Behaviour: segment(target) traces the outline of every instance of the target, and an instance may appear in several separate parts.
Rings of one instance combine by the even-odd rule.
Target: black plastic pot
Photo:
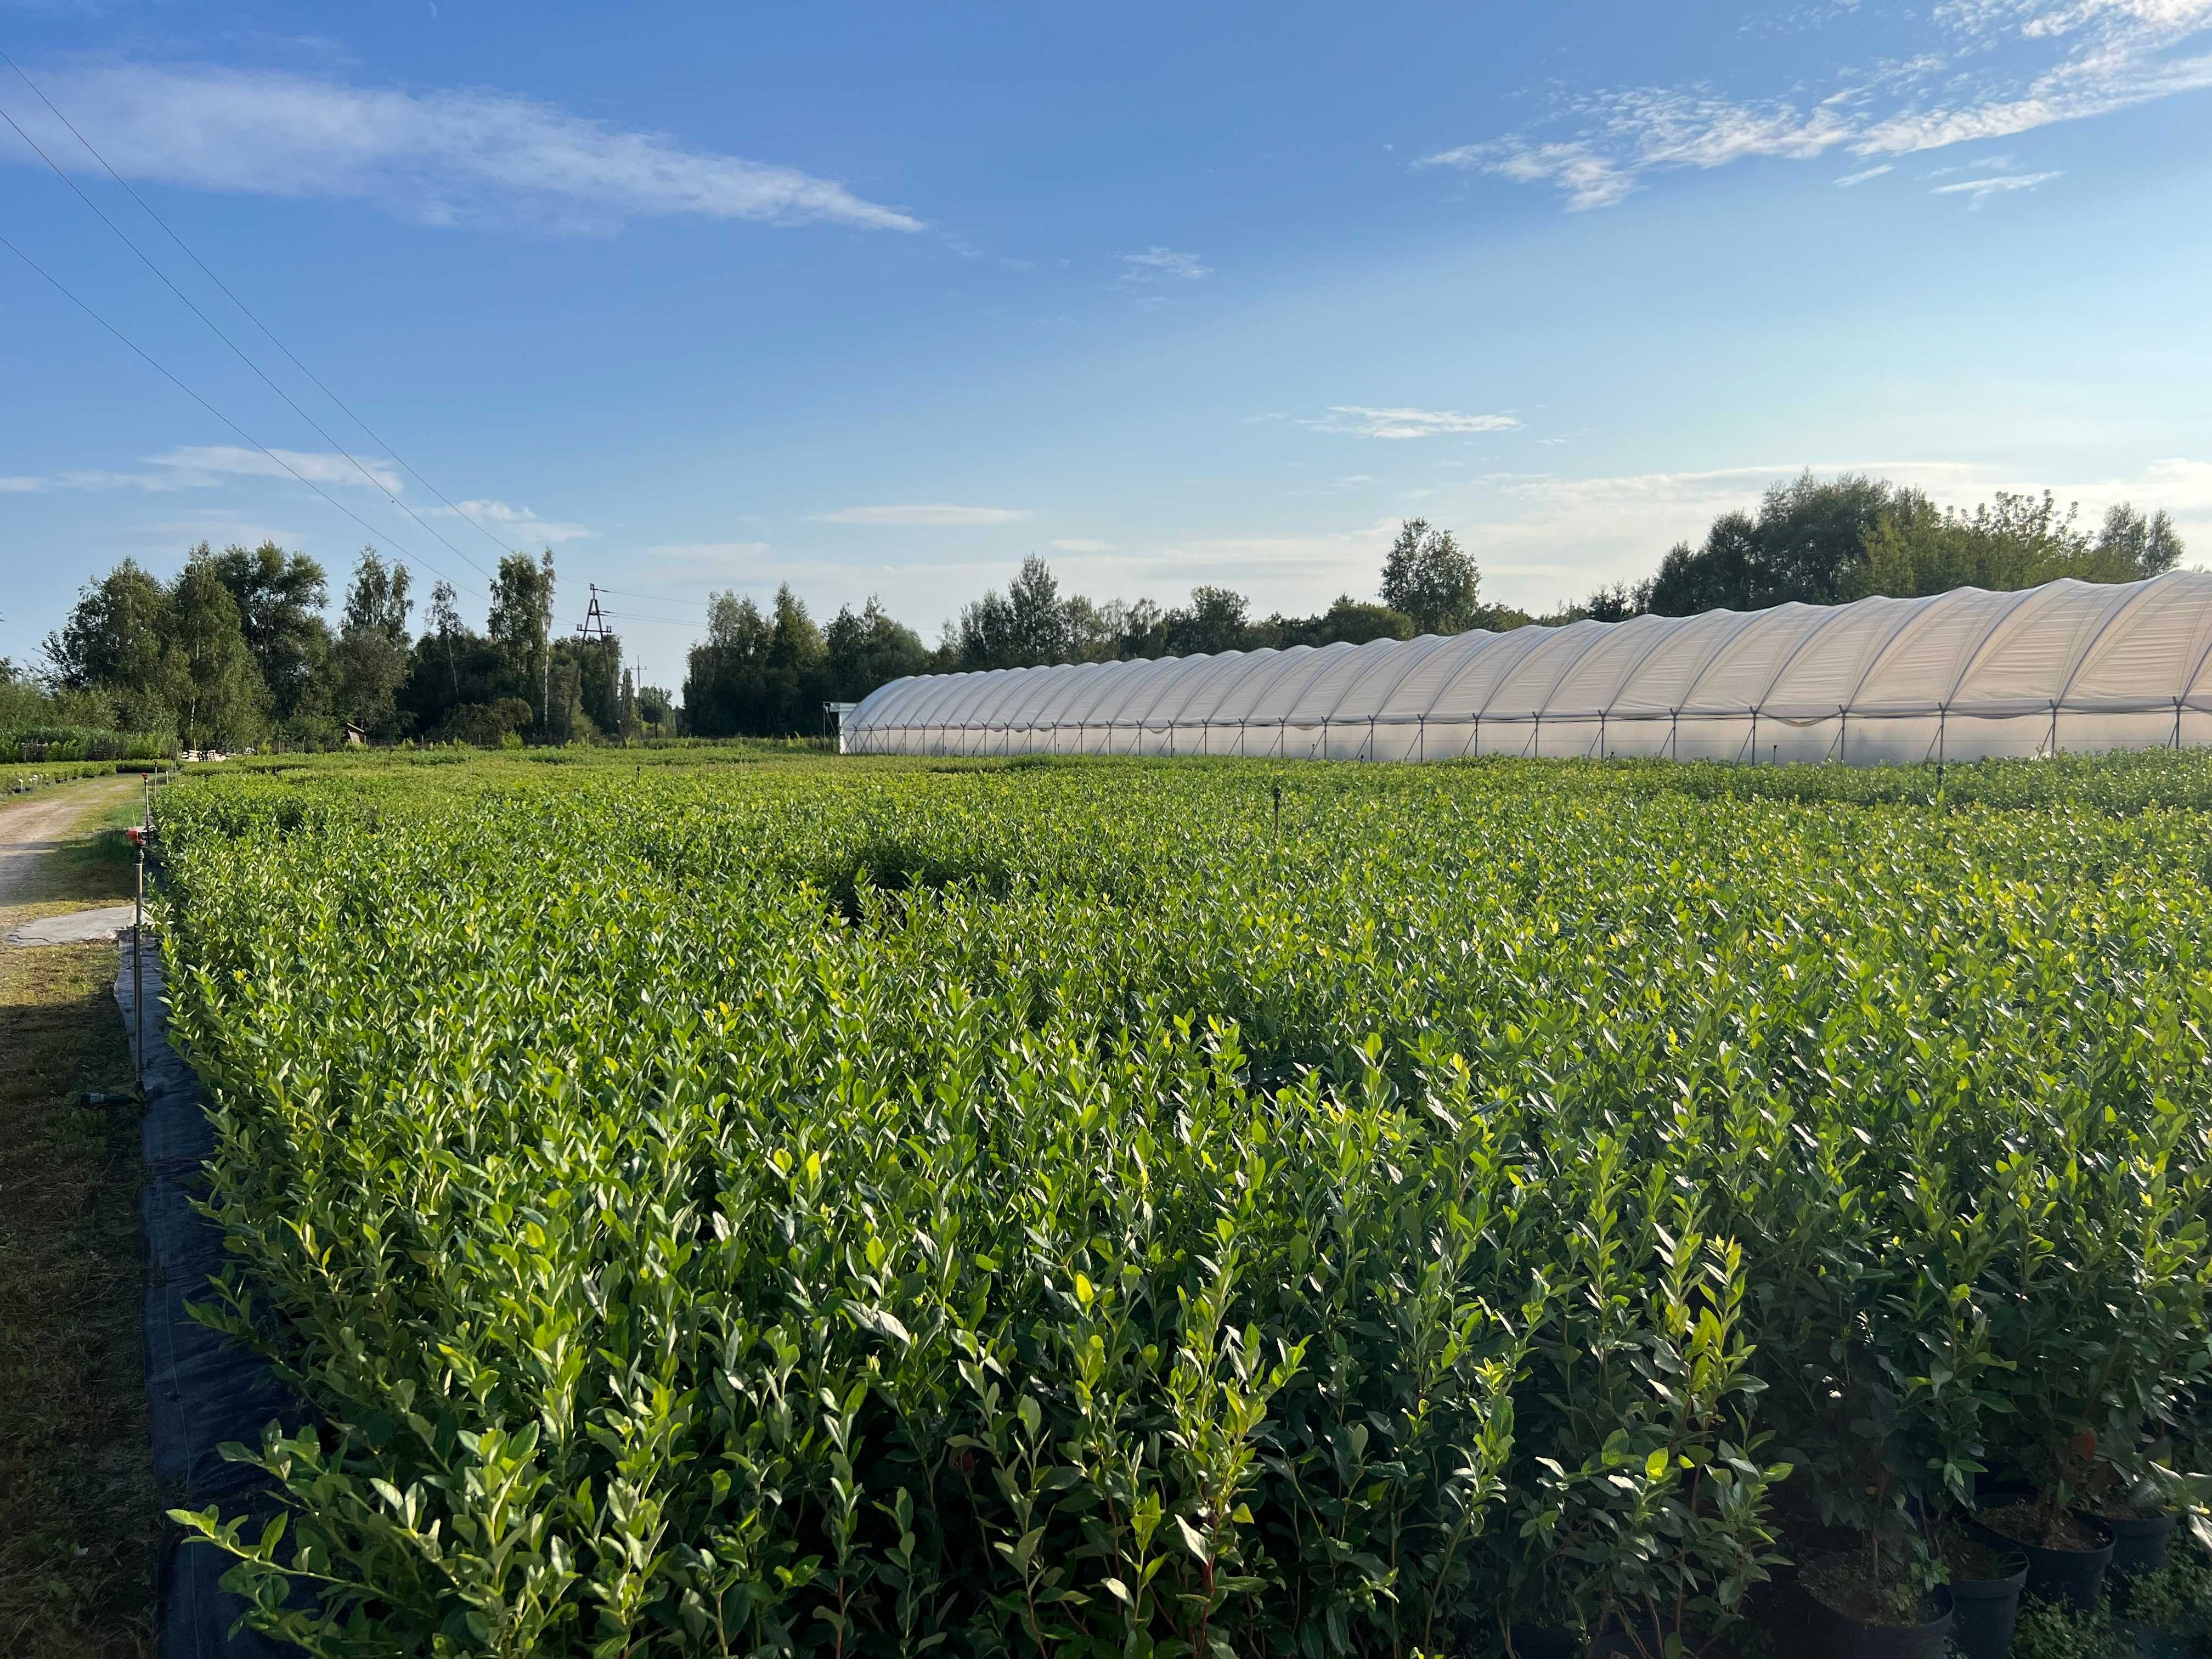
[[[2157,1571],[2165,1565],[2168,1540],[2179,1518],[2177,1511],[2156,1516],[2118,1517],[2092,1516],[2084,1518],[2102,1521],[2114,1534],[2114,1547],[2110,1566],[2118,1572],[2147,1572]]]
[[[2100,1547],[2087,1551],[2048,1548],[2029,1544],[1976,1523],[1972,1530],[1981,1541],[1997,1551],[2023,1554],[2028,1562],[2027,1593],[2044,1598],[2063,1601],[2081,1613],[2094,1612],[2114,1551],[2112,1525],[2100,1517],[2076,1513],[2073,1518],[2103,1539]]]
[[[2009,1551],[2009,1559],[2017,1565],[2008,1577],[1985,1580],[1953,1580],[1949,1585],[1956,1608],[1950,1639],[1965,1659],[2008,1659],[2021,1595],[2028,1577],[2028,1565],[2024,1554],[2015,1548]]]
[[[1803,1596],[1815,1652],[1832,1659],[1942,1659],[1954,1629],[1955,1604],[1950,1589],[1939,1587],[1932,1595],[1937,1607],[1936,1616],[1919,1625],[1903,1626],[1866,1623],[1831,1607],[1809,1593]]]

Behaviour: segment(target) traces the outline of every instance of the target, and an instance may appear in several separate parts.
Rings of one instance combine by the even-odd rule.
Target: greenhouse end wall
[[[2066,580],[2010,594],[1966,588],[1936,597],[1565,625],[1315,647],[908,678],[880,688],[842,722],[841,748],[850,753],[1212,755],[1376,761],[1441,761],[1481,756],[1645,757],[1745,762],[1879,763],[2212,744],[2212,574],[2183,571],[2136,584],[2102,586]]]

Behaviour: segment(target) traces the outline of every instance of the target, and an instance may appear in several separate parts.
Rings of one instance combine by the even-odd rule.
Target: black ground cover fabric
[[[215,1504],[228,1516],[276,1508],[258,1471],[221,1456],[224,1442],[258,1444],[264,1425],[275,1418],[295,1426],[304,1415],[260,1358],[192,1318],[187,1307],[224,1264],[222,1231],[191,1206],[214,1138],[194,1073],[169,1043],[160,953],[149,944],[140,967],[143,975],[146,1107],[141,1139],[146,1179],[140,1206],[146,1253],[143,1327],[154,1468],[165,1505],[200,1510]],[[187,1544],[173,1527],[165,1532],[157,1580],[157,1653],[164,1659],[271,1659],[286,1651],[248,1630],[232,1633],[246,1605],[219,1585],[230,1559],[213,1547]],[[137,1034],[132,951],[124,951],[115,991],[127,1030]]]

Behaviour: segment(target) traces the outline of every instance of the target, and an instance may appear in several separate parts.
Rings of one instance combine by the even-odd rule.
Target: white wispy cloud
[[[1054,538],[1048,544],[1057,551],[1076,554],[1088,554],[1103,553],[1114,550],[1115,544],[1091,538]]]
[[[2166,32],[2188,29],[2212,18],[2212,0],[2075,0],[2075,3],[2052,5],[2049,0],[1948,0],[1936,8],[1936,19],[1966,34],[1980,38],[2014,33],[2030,40],[2057,38],[2094,25],[2112,23]]]
[[[463,501],[455,507],[432,508],[433,516],[465,517],[490,530],[505,541],[552,545],[592,537],[596,533],[582,524],[545,520],[526,507],[517,507],[498,500]]]
[[[1815,29],[1856,13],[1862,0],[1827,0],[1823,3],[1782,9],[1749,17],[1739,26],[1739,33],[1747,35],[1775,35],[1794,33]]]
[[[1124,282],[1139,283],[1197,281],[1212,274],[1212,268],[1204,264],[1199,255],[1155,246],[1143,252],[1121,255]]]
[[[289,71],[191,64],[113,64],[48,71],[45,88],[125,177],[206,190],[304,198],[369,199],[407,218],[438,224],[519,225],[545,231],[608,231],[635,217],[682,216],[783,224],[817,222],[910,232],[925,228],[917,217],[858,197],[842,184],[796,169],[690,147],[672,135],[627,129],[513,93],[478,88],[413,90],[363,86]],[[35,100],[17,116],[64,166],[90,167],[89,158]],[[39,165],[20,145],[0,158]]]
[[[2063,175],[2059,171],[2046,171],[2033,173],[1984,177],[1935,187],[1929,193],[1940,196],[1965,195],[1971,197],[1971,209],[1979,210],[1992,196],[2033,189]]]
[[[1587,594],[1596,584],[1649,575],[1672,541],[1700,538],[1720,513],[1756,507],[1763,491],[1804,470],[1804,459],[1690,471],[1602,477],[1528,472],[1445,478],[1418,509],[1454,529],[1481,562],[1485,597],[1540,610]],[[1385,550],[1414,503],[1410,490],[1371,515],[1364,499],[1337,520],[1302,501],[1263,532],[1135,538],[1099,552],[1055,551],[1053,568],[1067,592],[1175,601],[1197,583],[1222,582],[1251,596],[1256,611],[1313,612],[1342,592],[1371,596]],[[793,583],[820,618],[875,593],[902,620],[928,625],[989,586],[1003,588],[1018,550],[990,557],[907,558],[876,564],[830,555],[770,554],[714,570],[672,564],[660,585],[672,593],[732,583],[763,599],[782,580]],[[2167,459],[2075,483],[1986,461],[1842,458],[1813,459],[1815,472],[1865,471],[1924,489],[1940,502],[1970,507],[2000,489],[2039,490],[2049,483],[2061,503],[2080,501],[2083,520],[2093,525],[2118,500],[2171,511],[2195,562],[2212,550],[2212,459]],[[645,641],[648,662],[676,659],[697,630],[624,622],[625,635]]]
[[[1712,169],[1751,158],[1812,160],[1837,150],[1875,161],[1979,140],[2002,139],[2054,125],[2090,119],[2212,85],[2212,53],[2185,50],[2212,26],[2212,0],[1956,0],[1936,9],[1933,49],[1901,59],[1864,65],[1837,75],[1824,95],[1729,96],[1703,85],[1590,91],[1562,99],[1551,121],[1568,130],[1555,136],[1539,127],[1433,152],[1413,165],[1481,173],[1555,188],[1572,211],[1617,205],[1656,175],[1689,168]],[[1848,185],[1878,174],[1872,167],[1837,180]]]
[[[1156,560],[1164,573],[1200,580],[1258,570],[1269,574],[1312,572],[1335,581],[1358,572],[1362,585],[1373,580],[1368,568],[1376,564],[1400,526],[1400,519],[1384,516],[1361,528],[1289,536],[1201,538],[1176,542],[1164,549]]]
[[[150,465],[170,471],[196,484],[229,477],[288,477],[287,468],[314,483],[379,489],[396,495],[402,491],[402,480],[396,468],[388,461],[361,456],[359,466],[344,454],[275,449],[268,453],[237,446],[182,446],[148,459]]]
[[[1448,434],[1488,433],[1520,428],[1522,422],[1509,414],[1466,414],[1452,410],[1342,405],[1331,407],[1325,416],[1298,420],[1296,423],[1315,430],[1390,440],[1413,440]]]
[[[1027,510],[940,503],[925,503],[857,507],[809,515],[811,521],[849,525],[879,526],[977,526],[1011,523],[1028,519],[1032,514]]]
[[[1715,518],[1728,511],[1755,509],[1765,489],[1796,477],[1808,463],[1792,461],[1684,471],[1579,477],[1547,473],[1495,473],[1446,486],[1429,515],[1452,526],[1468,544],[1480,549],[1485,577],[1497,576],[1496,596],[1509,602],[1544,608],[1605,582],[1649,576],[1668,544],[1701,539]],[[2094,523],[2109,506],[2122,501],[2171,512],[2194,557],[2212,544],[2212,461],[2178,458],[2151,461],[2132,475],[2065,483],[2001,465],[1933,459],[1812,461],[1815,474],[1865,473],[1920,488],[1939,502],[1968,507],[2002,489],[2039,494],[2048,484],[2061,504],[2078,501],[2084,520]]]
[[[716,564],[738,559],[756,558],[769,552],[770,544],[763,541],[665,544],[651,545],[643,550],[647,557],[662,563]]]
[[[1882,164],[1838,178],[1833,181],[1838,186],[1847,188],[1853,187],[1893,171],[1892,164]]]
[[[1955,176],[1962,173],[2002,172],[2014,166],[2016,158],[2009,154],[1980,157],[1927,170],[1921,176],[1929,178]]]
[[[114,544],[120,549],[149,556],[149,561],[167,562],[204,541],[216,546],[255,547],[268,542],[295,550],[315,543],[314,532],[245,516],[228,507],[185,510],[171,518],[120,527],[112,533]]]
[[[236,477],[289,477],[295,474],[315,483],[349,488],[378,488],[399,495],[403,482],[389,460],[363,457],[358,468],[345,454],[276,449],[265,453],[242,446],[179,446],[163,453],[141,458],[142,471],[91,469],[68,470],[52,474],[0,477],[0,493],[26,494],[59,491],[131,489],[154,492],[213,488]]]
[[[1852,114],[1836,99],[1802,110],[1787,100],[1753,104],[1732,101],[1705,92],[1639,88],[1596,95],[1584,101],[1585,129],[1571,139],[1534,143],[1518,135],[1439,152],[1414,164],[1491,173],[1522,183],[1551,183],[1566,195],[1571,210],[1583,210],[1614,205],[1635,191],[1646,173],[1688,167],[1713,168],[1751,155],[1814,158],[1851,137]]]
[[[1636,168],[1601,154],[1596,143],[1586,139],[1529,143],[1518,137],[1455,147],[1423,158],[1412,164],[1416,167],[1437,167],[1490,173],[1518,183],[1552,183],[1566,195],[1570,210],[1579,211],[1615,205],[1637,190]]]

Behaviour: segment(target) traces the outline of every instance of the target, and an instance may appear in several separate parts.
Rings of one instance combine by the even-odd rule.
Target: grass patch
[[[148,1447],[140,1329],[137,1109],[131,1103],[86,1104],[88,1091],[121,1095],[131,1084],[127,1039],[109,991],[118,957],[113,945],[90,945],[0,951],[0,1398],[10,1402],[0,1417],[0,1650],[64,1658],[147,1654],[151,1647],[158,1514]]]
[[[130,792],[97,815],[78,824],[78,835],[46,860],[41,873],[53,896],[88,903],[108,903],[131,898],[136,890],[136,851],[126,838],[125,830],[141,821],[142,805],[137,792]]]
[[[137,787],[100,787],[106,797],[69,827],[65,839],[40,859],[29,877],[15,887],[12,902],[0,906],[0,934],[28,921],[89,905],[107,904],[131,899],[136,889],[136,853],[124,832],[141,821],[143,798]]]

